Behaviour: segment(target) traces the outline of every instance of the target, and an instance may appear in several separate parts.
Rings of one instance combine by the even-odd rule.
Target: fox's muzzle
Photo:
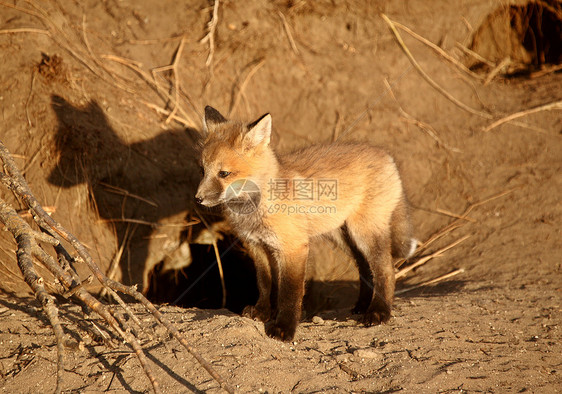
[[[218,187],[212,183],[207,183],[202,181],[199,186],[197,192],[195,196],[195,203],[208,207],[212,207],[219,204],[221,199],[220,197],[222,193],[221,194],[220,186]]]
[[[195,202],[198,204],[205,206],[213,206],[217,204],[213,204],[211,200],[208,198],[200,191],[198,191],[195,197]]]

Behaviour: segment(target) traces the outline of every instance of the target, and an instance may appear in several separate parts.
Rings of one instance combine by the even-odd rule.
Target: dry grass
[[[265,59],[260,59],[249,64],[253,64],[241,83],[239,83],[237,89],[235,89],[236,92],[232,101],[228,112],[228,116],[234,113],[237,108],[239,104],[240,99],[244,94],[247,85],[251,79],[257,72],[265,63]]]
[[[381,16],[393,33],[399,45],[411,63],[419,73],[429,84],[431,86],[446,98],[458,107],[474,115],[476,115],[486,119],[490,119],[493,117],[490,113],[481,111],[473,108],[467,105],[456,98],[445,89],[438,84],[424,71],[406,46],[396,28],[395,23],[388,18],[385,14],[381,14]]]
[[[483,200],[469,205],[465,211],[461,214],[455,214],[447,211],[437,210],[456,219],[433,234],[424,242],[419,245],[413,257],[414,262],[405,266],[406,260],[402,259],[396,262],[395,266],[398,270],[396,273],[396,279],[402,279],[409,273],[421,266],[438,257],[442,257],[446,252],[456,247],[469,238],[471,234],[464,235],[434,252],[421,256],[419,256],[438,240],[445,237],[458,229],[471,224],[477,224],[478,222],[468,216],[474,209],[512,193],[515,189],[508,189]],[[396,292],[398,294],[442,281],[464,272],[463,267],[450,273],[403,290]]]

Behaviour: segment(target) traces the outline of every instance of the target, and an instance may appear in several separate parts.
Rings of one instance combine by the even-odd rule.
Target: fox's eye
[[[226,171],[219,171],[219,174],[218,174],[220,178],[224,178],[228,177],[231,173],[232,172]]]

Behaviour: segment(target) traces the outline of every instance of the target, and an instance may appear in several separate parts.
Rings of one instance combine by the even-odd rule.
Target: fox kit
[[[331,239],[350,253],[355,259],[360,275],[360,295],[353,312],[362,314],[365,325],[379,324],[390,320],[395,285],[392,257],[409,257],[416,245],[412,237],[408,209],[397,167],[391,157],[384,151],[364,144],[352,143],[339,143],[312,146],[292,153],[277,156],[270,146],[271,116],[267,114],[250,124],[228,120],[212,107],[206,106],[204,124],[206,135],[202,145],[201,162],[204,173],[196,195],[196,202],[208,207],[223,205],[225,217],[250,254],[256,266],[259,295],[256,305],[245,307],[243,315],[264,321],[267,335],[277,339],[288,341],[293,339],[301,314],[305,283],[305,274],[311,238]]]

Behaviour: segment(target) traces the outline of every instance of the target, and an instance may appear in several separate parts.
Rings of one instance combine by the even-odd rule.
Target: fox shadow
[[[213,249],[202,245],[189,245],[198,252],[191,254],[192,262],[182,262],[171,271],[163,269],[164,261],[170,250],[164,250],[165,243],[177,245],[177,249],[205,229],[203,223],[178,230],[171,227],[165,232],[159,224],[164,219],[181,215],[178,220],[193,221],[194,198],[200,179],[198,156],[199,133],[193,129],[175,129],[165,130],[150,139],[129,143],[121,138],[112,128],[102,108],[94,100],[83,107],[74,106],[60,96],[52,95],[51,105],[58,122],[55,138],[58,162],[48,176],[48,182],[63,188],[84,184],[88,185],[90,203],[97,211],[101,219],[113,228],[117,246],[125,245],[120,261],[121,281],[130,285],[138,283],[145,293],[151,293],[158,301],[167,302],[177,301],[178,305],[199,307],[203,299],[205,307],[220,307],[221,287]],[[222,260],[228,296],[237,304],[250,304],[257,295],[253,265],[241,250],[233,250]],[[204,218],[211,223],[221,220],[221,216],[211,215]],[[236,294],[240,289],[231,287],[246,288],[245,294]],[[231,237],[225,237],[224,242],[232,242]],[[236,305],[235,309],[242,309],[245,305]],[[240,286],[241,279],[248,283]],[[192,289],[185,293],[185,287]],[[181,284],[176,278],[182,278]]]

